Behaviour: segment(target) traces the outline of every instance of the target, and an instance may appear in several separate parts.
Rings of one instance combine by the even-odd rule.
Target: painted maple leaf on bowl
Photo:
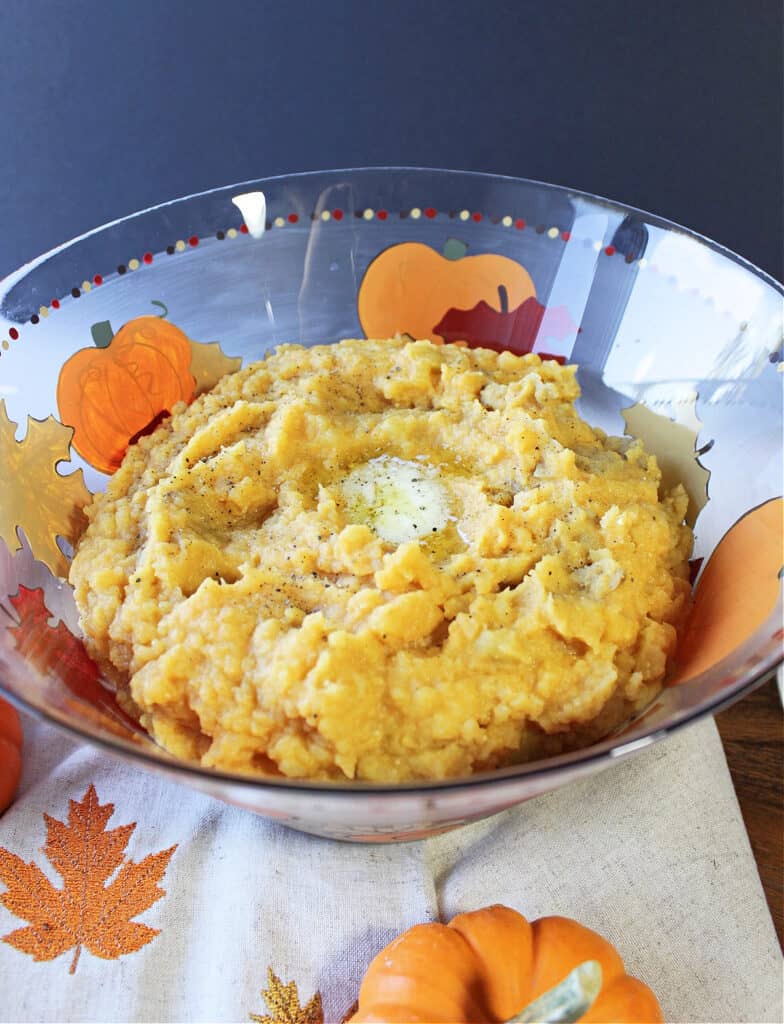
[[[91,496],[85,485],[82,469],[66,474],[59,471],[60,464],[70,463],[73,430],[50,416],[43,422],[28,416],[25,438],[20,441],[16,440],[17,424],[8,418],[4,400],[0,397],[0,462],[7,480],[14,481],[12,486],[4,485],[0,490],[0,537],[12,553],[23,547],[17,531],[20,527],[24,532],[34,557],[45,564],[55,576],[67,576],[67,561],[58,543],[58,537],[72,544],[83,528],[85,520],[81,510],[89,503]]]

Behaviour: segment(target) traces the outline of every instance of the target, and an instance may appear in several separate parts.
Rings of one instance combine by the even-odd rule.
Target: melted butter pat
[[[449,493],[439,478],[438,469],[422,461],[410,461],[391,456],[381,456],[356,467],[341,483],[340,488],[347,514],[352,521],[366,524],[382,539],[394,544],[398,544],[424,537],[432,537],[444,528],[452,518],[450,511]]]

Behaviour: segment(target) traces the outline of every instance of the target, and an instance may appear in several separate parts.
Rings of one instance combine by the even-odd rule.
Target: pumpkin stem
[[[454,261],[462,258],[466,253],[468,249],[468,245],[460,240],[453,238],[446,239],[443,249],[443,255],[446,259]]]
[[[160,318],[166,318],[168,314],[168,307],[164,303],[157,300],[151,300],[151,305],[157,306],[163,310],[163,313],[158,314]]]
[[[110,344],[114,336],[113,330],[109,321],[102,321],[96,323],[91,326],[91,333],[93,341],[96,347],[101,348],[107,348]]]
[[[581,1019],[588,1011],[598,996],[602,983],[602,969],[598,961],[593,960],[582,963],[569,973],[563,981],[540,996],[506,1024],[573,1024]]]

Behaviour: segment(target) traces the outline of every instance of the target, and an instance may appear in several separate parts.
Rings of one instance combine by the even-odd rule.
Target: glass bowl
[[[781,659],[782,362],[782,286],[722,247],[664,220],[590,195],[531,181],[443,170],[386,168],[327,171],[247,182],[166,203],[93,230],[26,265],[0,284],[0,691],[18,706],[109,753],[300,830],[341,839],[375,842],[417,838],[492,814],[628,757],[670,732],[737,699],[768,674]],[[317,343],[364,336],[362,321],[422,335],[421,293],[440,296],[439,336],[545,353],[579,364],[582,415],[611,434],[636,433],[658,456],[666,475],[686,482],[695,529],[696,601],[679,661],[662,693],[635,720],[602,741],[574,753],[445,782],[389,786],[249,778],[175,761],[124,715],[81,644],[72,592],[63,578],[84,501],[108,482],[100,446],[83,441],[96,417],[115,425],[142,401],[165,353],[137,354],[122,367],[123,383],[99,366],[118,327],[141,314],[165,315],[191,338],[190,374],[200,389],[282,342]],[[411,242],[433,249],[414,296],[392,289],[389,307],[368,311],[367,278],[382,251],[398,262],[412,256]],[[525,317],[513,316],[498,256],[522,265],[536,288]],[[454,260],[478,255],[476,293],[449,296]],[[72,369],[77,352],[91,367],[79,386]]]

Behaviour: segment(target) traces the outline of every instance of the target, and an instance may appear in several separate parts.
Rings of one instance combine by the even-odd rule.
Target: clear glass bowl
[[[96,229],[29,264],[0,283],[0,466],[0,691],[21,707],[105,751],[298,829],[341,839],[383,841],[420,837],[495,813],[629,756],[676,729],[742,696],[781,660],[781,602],[776,581],[776,524],[782,487],[782,287],[756,268],[706,239],[650,215],[589,195],[531,181],[440,170],[388,168],[327,171],[246,182],[164,204]],[[703,575],[705,606],[692,624],[691,660],[648,709],[618,733],[579,752],[448,782],[393,786],[250,779],[175,761],[122,714],[81,646],[71,588],[56,574],[66,572],[67,542],[87,492],[104,488],[107,476],[75,451],[58,402],[58,387],[75,352],[108,343],[112,329],[141,314],[164,313],[196,342],[219,342],[223,355],[252,362],[281,342],[318,343],[363,336],[357,302],[369,265],[384,250],[415,241],[451,256],[493,254],[521,263],[534,283],[538,303],[522,339],[511,325],[504,338],[579,363],[582,415],[611,433],[623,434],[626,417],[674,474],[686,478],[697,513],[695,560],[714,558]],[[134,362],[125,389],[103,382],[107,417],[145,385]],[[198,372],[205,382],[233,365],[215,348],[198,350]],[[408,333],[418,314],[403,300],[392,314],[395,328]],[[232,197],[261,191],[266,198],[266,212],[252,198],[244,208],[250,231]],[[450,260],[436,268],[448,313]],[[744,515],[742,544],[721,541]],[[489,305],[503,313],[504,289]],[[491,256],[482,273],[500,273]]]

